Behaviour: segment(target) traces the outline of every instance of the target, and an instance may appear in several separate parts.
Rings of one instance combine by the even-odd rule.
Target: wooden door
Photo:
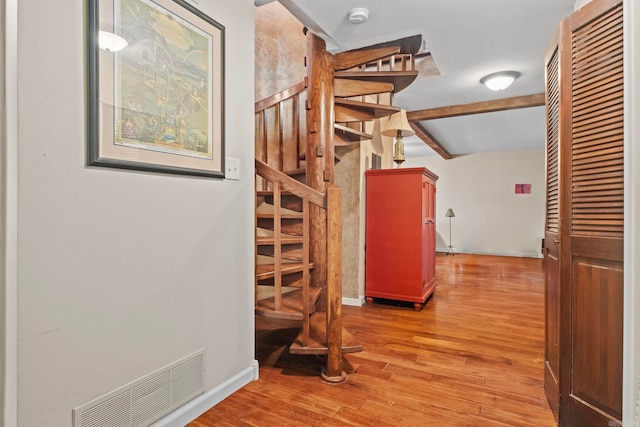
[[[561,134],[561,143],[570,147],[570,156],[561,160],[561,173],[564,177],[560,191],[570,198],[566,206],[561,205],[561,218],[567,222],[567,239],[561,237],[560,252],[561,266],[561,333],[560,424],[570,426],[602,426],[622,419],[623,270],[623,183],[623,37],[622,2],[618,0],[594,0],[572,15],[564,23],[567,37],[563,37],[564,55],[572,61],[563,61],[562,75],[571,77],[570,101],[560,104],[571,124],[571,135],[565,139]]]
[[[428,216],[429,232],[427,241],[429,257],[429,270],[428,272],[429,286],[434,286],[436,279],[435,273],[436,255],[435,247],[436,243],[436,216],[435,205],[436,187],[435,182],[428,182],[427,187],[429,197],[428,202]]]
[[[560,147],[559,141],[561,129],[560,122],[560,43],[560,28],[550,43],[545,59],[546,69],[545,73],[547,134],[546,139],[546,214],[544,248],[545,272],[545,368],[544,372],[545,384],[545,393],[555,417],[558,421],[560,355],[559,351],[560,339],[560,293],[559,228],[559,212],[560,202],[559,183],[560,177],[559,173]]]
[[[434,198],[435,187],[426,176],[422,176],[422,198],[423,202],[422,209],[422,231],[423,235],[422,244],[423,258],[422,263],[423,275],[422,279],[423,292],[428,288],[432,286],[435,279],[435,223]]]

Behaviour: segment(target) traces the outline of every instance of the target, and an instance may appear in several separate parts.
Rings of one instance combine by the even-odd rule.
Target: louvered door
[[[559,161],[560,157],[559,148],[560,126],[560,48],[559,43],[560,29],[554,37],[548,49],[545,59],[546,69],[545,73],[546,87],[546,117],[547,125],[546,148],[546,213],[544,251],[546,271],[545,278],[545,393],[555,417],[558,419],[560,354],[559,350],[560,340],[560,286],[559,277],[560,273],[559,250],[559,208],[560,204],[559,193]]]
[[[623,263],[623,184],[623,35],[622,4],[621,0],[594,0],[565,21],[566,36],[564,43],[568,60],[563,62],[561,73],[570,77],[570,99],[561,105],[561,121],[564,114],[571,125],[570,135],[560,137],[560,144],[565,144],[571,156],[561,162],[561,177],[560,192],[568,197],[566,206],[561,203],[560,218],[568,223],[559,230],[569,239],[560,239],[561,279],[561,338],[560,425],[601,426],[621,420],[622,404]]]

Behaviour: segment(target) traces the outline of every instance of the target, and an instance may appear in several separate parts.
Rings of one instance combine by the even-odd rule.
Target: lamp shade
[[[406,111],[403,109],[395,113],[390,117],[389,121],[384,130],[381,131],[382,135],[391,137],[398,136],[398,131],[402,137],[415,135],[415,133],[410,126],[406,115]]]
[[[454,211],[450,208],[446,211],[445,217],[450,217],[448,218],[455,217],[455,215]]]

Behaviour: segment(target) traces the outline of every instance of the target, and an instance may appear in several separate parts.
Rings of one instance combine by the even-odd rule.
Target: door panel
[[[545,58],[546,108],[547,133],[546,138],[546,210],[544,252],[545,266],[546,270],[545,283],[545,393],[557,421],[558,417],[559,403],[560,335],[560,285],[559,278],[560,272],[559,251],[559,226],[560,196],[559,192],[560,168],[560,148],[559,144],[560,132],[560,53],[559,38],[561,34],[560,29],[552,39]]]
[[[572,398],[577,398],[596,409],[608,414],[619,420],[621,416],[622,400],[622,347],[621,334],[623,322],[622,310],[623,272],[622,263],[604,262],[597,259],[573,257],[574,288],[572,294],[572,367]]]
[[[569,225],[561,231],[570,238],[561,250],[561,314],[560,425],[585,427],[607,425],[621,420],[622,404],[623,270],[624,191],[623,144],[624,140],[623,107],[623,33],[621,0],[593,0],[565,21],[567,36],[562,40],[571,63],[562,65],[562,71],[571,77],[569,102],[562,105],[561,114],[571,125],[570,136],[560,142],[570,147],[570,155],[562,163],[561,193],[569,195],[569,201],[561,207],[560,215]]]
[[[556,247],[549,247],[552,245],[556,246],[551,236],[551,244],[550,246],[547,240],[551,234],[547,232],[545,240],[545,263],[546,267],[545,288],[545,312],[546,316],[545,327],[545,392],[551,408],[557,420],[558,417],[559,395],[559,376],[560,360],[559,345],[560,313],[559,307],[560,301],[560,290],[558,274],[559,270],[559,263]]]

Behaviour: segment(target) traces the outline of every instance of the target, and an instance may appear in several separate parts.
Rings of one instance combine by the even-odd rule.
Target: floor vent
[[[143,427],[151,424],[204,391],[204,349],[195,353],[124,386],[112,391],[73,410],[73,427]]]

